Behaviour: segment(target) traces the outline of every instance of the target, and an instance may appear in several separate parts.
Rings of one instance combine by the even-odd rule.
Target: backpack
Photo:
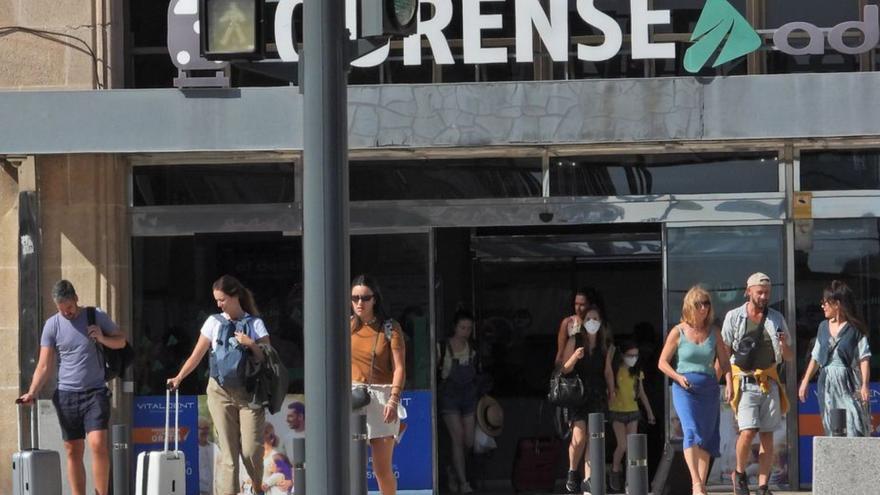
[[[113,349],[100,344],[96,343],[100,360],[102,361],[105,374],[105,381],[109,381],[114,378],[122,376],[133,360],[134,356],[133,347],[126,341],[125,346],[120,349]],[[87,323],[89,326],[96,325],[96,307],[86,307]]]
[[[234,335],[237,331],[247,333],[251,318],[247,317],[237,321],[228,320],[220,314],[213,314],[213,318],[221,323],[217,333],[216,345],[210,355],[210,377],[215,379],[222,387],[246,387],[248,349],[237,341]]]

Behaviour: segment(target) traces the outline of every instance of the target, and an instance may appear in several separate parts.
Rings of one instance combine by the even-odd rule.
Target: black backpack
[[[97,343],[96,344],[101,361],[103,362],[105,374],[105,381],[109,381],[114,378],[122,376],[133,360],[134,356],[133,347],[126,341],[125,347],[120,349],[113,349]],[[95,307],[86,307],[88,325],[96,325],[96,311]]]

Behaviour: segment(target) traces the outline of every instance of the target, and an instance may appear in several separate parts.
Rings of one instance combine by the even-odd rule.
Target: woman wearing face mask
[[[731,398],[732,380],[729,355],[718,328],[714,326],[711,298],[708,292],[700,286],[694,286],[686,294],[683,302],[681,322],[670,330],[663,348],[658,365],[659,369],[672,380],[672,400],[682,426],[684,456],[691,476],[693,495],[705,495],[710,456],[717,458],[720,454],[720,410],[718,378],[715,367],[717,363],[726,379],[724,398],[725,403]],[[677,367],[673,368],[671,362],[677,356]]]
[[[587,439],[587,421],[590,413],[605,412],[607,399],[614,400],[614,381],[611,364],[611,355],[606,344],[606,332],[597,308],[593,307],[586,311],[583,326],[576,330],[565,346],[561,371],[564,375],[573,372],[577,373],[584,385],[584,397],[581,405],[569,411],[572,431],[571,440],[569,447],[569,469],[566,482],[566,489],[570,494],[580,491],[591,492],[589,478],[591,472]],[[580,478],[580,465],[582,457],[584,461],[584,476]]]
[[[612,351],[612,372],[615,379],[615,398],[609,404],[609,414],[616,441],[616,446],[613,456],[609,483],[612,490],[617,491],[623,489],[623,477],[621,463],[627,447],[627,435],[637,433],[640,416],[637,400],[640,401],[646,412],[648,423],[653,425],[655,421],[653,411],[643,388],[644,374],[639,358],[639,347],[634,341],[627,340],[618,348]]]

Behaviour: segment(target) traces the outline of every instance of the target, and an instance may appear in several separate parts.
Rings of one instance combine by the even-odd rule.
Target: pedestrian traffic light
[[[359,38],[370,38],[388,36],[408,36],[417,32],[419,0],[362,0],[361,5]]]
[[[256,60],[264,58],[264,43],[262,37],[262,18],[263,0],[200,0],[199,9],[199,20],[202,57],[211,60]]]

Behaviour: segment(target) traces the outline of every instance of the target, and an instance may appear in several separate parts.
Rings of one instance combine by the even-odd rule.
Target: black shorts
[[[72,391],[56,390],[52,399],[57,413],[64,441],[70,441],[84,439],[87,433],[92,431],[107,430],[110,418],[110,391],[105,387],[84,391]]]

